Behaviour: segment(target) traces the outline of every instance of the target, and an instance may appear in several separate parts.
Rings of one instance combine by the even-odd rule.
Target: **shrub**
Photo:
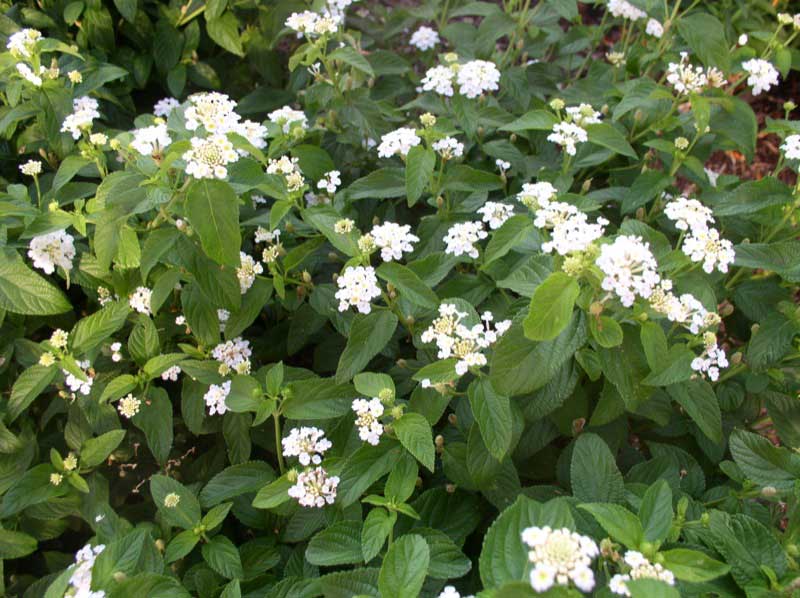
[[[800,243],[796,238],[800,136],[792,102],[775,99],[795,76],[800,15],[774,14],[771,3],[543,0],[539,2],[429,2],[406,8],[342,1],[313,4],[100,2],[7,6],[0,123],[9,157],[0,205],[0,383],[6,391],[0,423],[0,548],[8,596],[380,596],[384,598],[482,596],[787,596],[796,591],[800,422],[798,398]]]

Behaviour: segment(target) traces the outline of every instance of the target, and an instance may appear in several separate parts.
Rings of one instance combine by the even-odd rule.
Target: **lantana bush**
[[[785,1],[585,0],[236,1],[22,1],[2,3],[0,221],[0,594],[25,598],[456,597],[784,597],[800,595],[800,230],[800,126],[792,96],[798,88],[800,18]]]

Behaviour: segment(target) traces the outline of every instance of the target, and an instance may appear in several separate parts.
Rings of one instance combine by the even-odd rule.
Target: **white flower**
[[[282,175],[287,186],[287,190],[291,192],[295,192],[302,189],[305,181],[299,167],[299,159],[295,157],[291,158],[288,156],[283,156],[278,159],[270,159],[267,168],[267,173]]]
[[[454,586],[445,586],[444,588],[437,598],[475,598],[472,595],[468,596],[461,597],[460,593],[459,593]]]
[[[355,267],[348,267],[343,274],[338,277],[337,282],[339,288],[334,297],[339,300],[338,311],[345,311],[351,306],[355,306],[360,313],[367,314],[371,312],[371,300],[381,295],[374,269],[370,266],[366,267],[359,266]]]
[[[513,207],[507,204],[489,201],[476,211],[482,215],[482,221],[488,223],[490,230],[495,230],[501,227],[513,214]]]
[[[675,578],[673,573],[659,564],[653,564],[643,555],[636,551],[627,551],[624,557],[624,561],[630,569],[627,574],[617,574],[613,576],[609,582],[609,588],[611,592],[620,595],[627,596],[631,595],[625,582],[637,579],[655,579],[660,580],[670,585],[675,585]]]
[[[78,361],[77,364],[83,374],[84,380],[72,373],[66,370],[61,370],[65,377],[65,383],[72,392],[79,392],[83,395],[86,396],[90,394],[93,383],[93,377],[89,375],[87,371],[90,366],[90,361]]]
[[[63,349],[67,347],[69,336],[67,332],[62,329],[56,329],[52,334],[49,340],[50,344],[54,347],[58,349]]]
[[[679,63],[669,63],[667,73],[667,80],[675,89],[680,94],[685,94],[701,92],[709,83],[707,76],[701,66],[694,67],[688,63],[689,57],[687,52],[681,52],[681,59]]]
[[[521,192],[517,194],[517,200],[529,208],[534,209],[541,207],[545,207],[550,201],[556,197],[557,193],[557,189],[549,182],[538,182],[536,183],[527,183],[523,184]]]
[[[117,409],[122,416],[128,419],[132,418],[139,412],[141,404],[140,400],[131,394],[129,394],[118,402]]]
[[[538,592],[544,592],[554,585],[568,586],[571,582],[582,591],[589,592],[594,588],[595,582],[591,566],[592,561],[599,555],[599,547],[590,537],[581,535],[564,528],[554,530],[546,526],[544,527],[528,527],[522,533],[522,540],[529,548],[528,559],[534,565],[530,575],[531,586]]]
[[[691,362],[691,368],[714,381],[718,380],[720,368],[726,368],[729,364],[724,350],[717,344],[716,335],[712,332],[706,332],[704,335],[704,348],[702,353]]]
[[[502,160],[503,159],[496,159],[495,163],[503,176],[511,167],[511,166],[510,162]]]
[[[696,199],[689,199],[685,197],[679,197],[666,204],[664,211],[665,215],[671,220],[675,222],[675,226],[678,230],[687,231],[695,231],[706,230],[709,224],[714,222],[711,209],[706,207]]]
[[[268,119],[273,123],[280,125],[284,133],[288,134],[292,128],[292,125],[298,126],[303,130],[307,129],[308,125],[307,117],[303,111],[293,109],[287,105],[279,109],[273,111],[268,114]]]
[[[301,13],[292,13],[286,20],[285,25],[289,28],[297,32],[298,37],[305,35],[309,37],[336,33],[338,26],[341,21],[341,14],[332,14],[326,11],[322,14],[315,13],[310,11],[304,11]]]
[[[379,398],[373,398],[369,400],[363,399],[355,399],[352,403],[352,409],[357,415],[355,423],[359,430],[359,435],[360,439],[367,442],[372,445],[378,445],[380,437],[384,430],[383,426],[378,418],[384,414],[384,408]]]
[[[657,20],[653,18],[650,18],[647,23],[646,28],[646,33],[657,38],[662,38],[664,31],[663,25]]]
[[[258,243],[264,242],[271,243],[278,243],[280,236],[280,230],[276,229],[272,231],[270,231],[259,226],[256,231],[254,238],[255,242]]]
[[[135,289],[135,291],[129,297],[129,304],[132,309],[140,313],[150,315],[151,313],[151,302],[152,290],[146,287],[140,286]]]
[[[341,184],[340,171],[336,170],[333,170],[326,173],[321,180],[318,181],[317,186],[318,189],[323,189],[331,195],[334,195],[337,189]]]
[[[411,227],[408,225],[401,225],[391,222],[387,222],[381,225],[375,225],[370,234],[375,246],[381,249],[381,258],[386,262],[401,259],[404,252],[411,253],[414,249],[413,244],[419,241],[418,237],[410,233]]]
[[[171,113],[171,112],[180,106],[180,101],[172,97],[161,98],[154,106],[153,110],[154,116],[167,118]]]
[[[800,135],[796,134],[786,137],[783,144],[780,146],[785,155],[785,158],[791,160],[800,160]]]
[[[423,91],[433,91],[440,95],[450,97],[454,94],[453,82],[455,78],[455,73],[451,67],[440,65],[427,70],[425,75],[421,82]]]
[[[185,110],[186,126],[187,130],[194,131],[202,126],[207,133],[216,133],[223,134],[234,130],[240,119],[239,115],[235,112],[236,102],[230,99],[227,95],[216,92],[202,92],[190,95],[188,99],[189,105]]]
[[[694,262],[703,262],[703,270],[708,273],[712,273],[715,267],[721,272],[727,272],[729,264],[734,263],[735,253],[732,243],[728,240],[720,237],[719,231],[713,228],[693,230],[684,240],[682,250]]]
[[[576,144],[588,141],[588,135],[585,129],[575,124],[564,121],[553,126],[553,132],[547,138],[547,140],[562,146],[567,153],[573,157],[576,153]]]
[[[440,40],[438,33],[432,28],[425,26],[421,26],[413,33],[410,39],[410,44],[418,48],[419,50],[424,51],[434,48],[439,44]]]
[[[73,100],[73,113],[68,115],[62,124],[61,131],[70,133],[75,140],[80,138],[82,131],[90,129],[95,118],[99,118],[100,114],[98,110],[99,106],[98,102],[94,99],[87,96],[84,96]]]
[[[230,312],[227,310],[221,308],[217,310],[217,315],[219,322],[219,327],[220,333],[224,333],[226,328],[227,321],[230,319]]]
[[[446,137],[433,143],[432,147],[443,159],[448,160],[454,158],[460,157],[463,155],[464,145],[452,137]]]
[[[642,241],[641,237],[620,235],[613,242],[602,246],[600,255],[596,261],[596,265],[602,270],[605,276],[602,282],[602,288],[607,291],[613,291],[620,299],[624,306],[629,307],[633,304],[637,295],[646,299],[650,297],[655,286],[660,280],[657,270],[657,264],[649,248],[649,244]]]
[[[752,92],[754,96],[760,95],[763,91],[768,91],[771,87],[779,85],[779,73],[775,67],[768,61],[761,59],[751,59],[742,63],[742,67],[749,75],[746,83],[752,87]]]
[[[704,171],[708,179],[711,186],[716,188],[717,186],[718,179],[721,173],[712,170],[708,168],[704,168]]]
[[[225,381],[220,385],[212,384],[204,396],[204,400],[209,410],[209,415],[213,415],[218,414],[223,415],[227,410],[226,400],[231,388],[231,381]]]
[[[328,504],[333,504],[335,500],[338,486],[340,479],[335,476],[329,476],[325,470],[321,467],[316,467],[315,469],[300,473],[297,478],[296,484],[288,489],[289,496],[297,499],[301,506],[321,508]]]
[[[101,147],[108,143],[108,136],[102,133],[92,133],[89,138],[90,143],[96,146]]]
[[[121,351],[122,344],[119,342],[113,342],[110,346],[112,353],[111,357],[113,362],[118,362],[122,360],[122,356]]]
[[[550,241],[542,243],[542,251],[549,254],[554,250],[561,255],[566,255],[585,251],[590,245],[604,234],[604,227],[610,222],[600,216],[594,224],[588,222],[588,216],[574,206],[561,202],[548,202],[546,206],[537,210],[535,214],[534,224],[537,228],[552,229]]]
[[[647,14],[627,1],[628,0],[608,0],[608,9],[612,16],[627,19],[634,21],[645,18],[647,18]]]
[[[237,161],[239,157],[238,153],[234,150],[232,143],[223,134],[217,134],[204,138],[192,137],[191,142],[191,149],[183,154],[183,158],[186,162],[186,173],[197,179],[212,178],[223,179],[227,177],[227,170],[226,165]]]
[[[94,547],[87,543],[83,548],[78,551],[75,556],[75,563],[71,565],[68,570],[71,572],[69,583],[70,588],[67,591],[66,595],[76,598],[104,598],[106,594],[103,590],[97,591],[91,590],[92,580],[92,571],[97,557],[106,547],[101,544]]]
[[[258,149],[264,149],[267,144],[265,138],[268,132],[266,128],[262,125],[253,121],[246,120],[234,126],[233,132],[245,138],[249,144]],[[245,149],[237,149],[238,153],[243,156],[250,155]]]
[[[33,261],[33,266],[42,270],[47,274],[52,274],[58,266],[68,272],[72,267],[72,261],[76,254],[74,243],[74,238],[63,230],[61,230],[34,237],[30,240],[28,255]]]
[[[41,86],[43,82],[41,76],[35,74],[31,68],[27,64],[23,63],[18,63],[16,66],[18,73],[26,80],[33,85],[37,87]],[[43,67],[41,67],[41,73],[43,73],[47,70]]]
[[[741,34],[738,38],[738,45],[743,46],[747,45],[749,40],[749,38],[747,34]]]
[[[133,131],[134,139],[130,144],[132,148],[141,154],[148,156],[159,153],[170,144],[172,140],[168,133],[166,124],[159,124],[139,129]]]
[[[398,154],[402,156],[406,156],[412,147],[418,146],[421,142],[421,140],[414,129],[403,127],[382,136],[380,145],[378,147],[378,156],[382,158],[389,158]]]
[[[569,121],[581,127],[591,124],[596,124],[601,122],[602,116],[600,112],[594,110],[590,104],[583,103],[578,106],[570,106],[565,109]]]
[[[445,253],[456,256],[467,255],[474,259],[479,256],[478,249],[473,245],[480,240],[485,239],[488,235],[484,229],[482,222],[470,222],[456,223],[449,228],[443,240],[446,244]]]
[[[334,231],[338,234],[347,234],[351,232],[354,228],[355,222],[351,219],[345,218],[337,221],[334,225]]]
[[[172,509],[177,507],[180,502],[181,496],[175,492],[171,492],[164,497],[163,503],[166,508]]]
[[[251,256],[243,252],[240,252],[240,258],[241,266],[235,271],[240,284],[240,290],[242,294],[246,293],[252,286],[256,278],[256,276],[263,273],[263,266]]]
[[[181,373],[181,369],[179,366],[175,365],[162,372],[161,376],[162,380],[167,381],[177,381],[178,377]]]
[[[222,375],[226,375],[232,370],[240,374],[245,374],[249,373],[251,364],[249,359],[252,354],[248,341],[237,336],[236,338],[217,345],[212,352],[212,357],[221,363],[220,372]]]
[[[499,89],[500,73],[495,64],[491,62],[482,60],[474,60],[461,65],[458,69],[456,75],[456,79],[459,86],[459,93],[469,98],[475,98],[489,91],[495,91]]]
[[[460,322],[468,315],[458,311],[455,304],[444,303],[439,306],[439,315],[421,335],[421,342],[426,343],[436,342],[438,350],[437,356],[439,359],[458,358],[455,368],[457,375],[463,375],[472,367],[480,367],[487,364],[486,358],[482,350],[489,347],[510,328],[511,322],[507,320],[498,322],[493,329],[490,322],[494,319],[490,312],[485,312],[482,317],[483,325],[477,324],[469,328]]]
[[[37,43],[42,37],[41,32],[35,29],[27,28],[16,32],[9,37],[7,44],[7,48],[15,57],[22,58],[30,58],[35,48]]]
[[[325,432],[319,428],[313,427],[302,427],[292,429],[287,437],[282,439],[283,453],[284,457],[297,457],[301,465],[306,466],[311,464],[318,465],[322,462],[322,456],[326,451],[332,447],[332,443],[325,437]]]
[[[30,176],[36,176],[42,173],[42,162],[40,161],[31,159],[24,163],[19,166],[20,171],[25,175]]]

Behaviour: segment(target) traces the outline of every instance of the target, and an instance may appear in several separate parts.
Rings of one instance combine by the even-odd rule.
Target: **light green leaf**
[[[427,571],[430,558],[430,551],[426,542],[421,536],[412,534],[397,539],[388,550],[380,570],[379,579],[379,590],[382,598],[417,598],[422,587]]]
[[[393,426],[398,438],[404,447],[430,471],[434,470],[435,451],[430,424],[421,414],[408,412],[394,422]]]
[[[523,323],[524,332],[526,337],[532,340],[551,340],[555,338],[566,328],[570,321],[575,301],[580,293],[580,288],[576,280],[563,272],[554,272],[538,286],[531,300],[529,312]]]
[[[388,310],[376,309],[368,314],[358,314],[353,321],[346,346],[339,360],[336,375],[337,383],[347,382],[356,374],[363,370],[368,364],[388,343],[395,331],[398,321],[397,316]]]
[[[509,399],[496,392],[489,379],[484,377],[473,381],[468,388],[468,397],[472,411],[487,449],[498,461],[502,461],[510,446],[513,434],[513,419]]]
[[[240,253],[241,239],[239,225],[239,211],[238,198],[229,184],[223,181],[203,179],[192,183],[187,193],[186,208],[189,221],[199,237],[206,255],[221,264],[237,268],[240,264]]]

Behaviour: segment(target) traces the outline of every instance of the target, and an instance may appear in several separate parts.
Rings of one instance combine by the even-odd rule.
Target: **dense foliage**
[[[787,92],[800,66],[800,20],[782,1],[597,0],[436,0],[391,7],[364,0],[290,1],[43,0],[3,4],[0,107],[3,161],[0,213],[0,551],[5,595],[31,597],[371,597],[678,596],[800,596],[800,396],[798,184],[800,125]],[[726,165],[751,161],[767,143],[778,154],[771,173],[757,179]]]

